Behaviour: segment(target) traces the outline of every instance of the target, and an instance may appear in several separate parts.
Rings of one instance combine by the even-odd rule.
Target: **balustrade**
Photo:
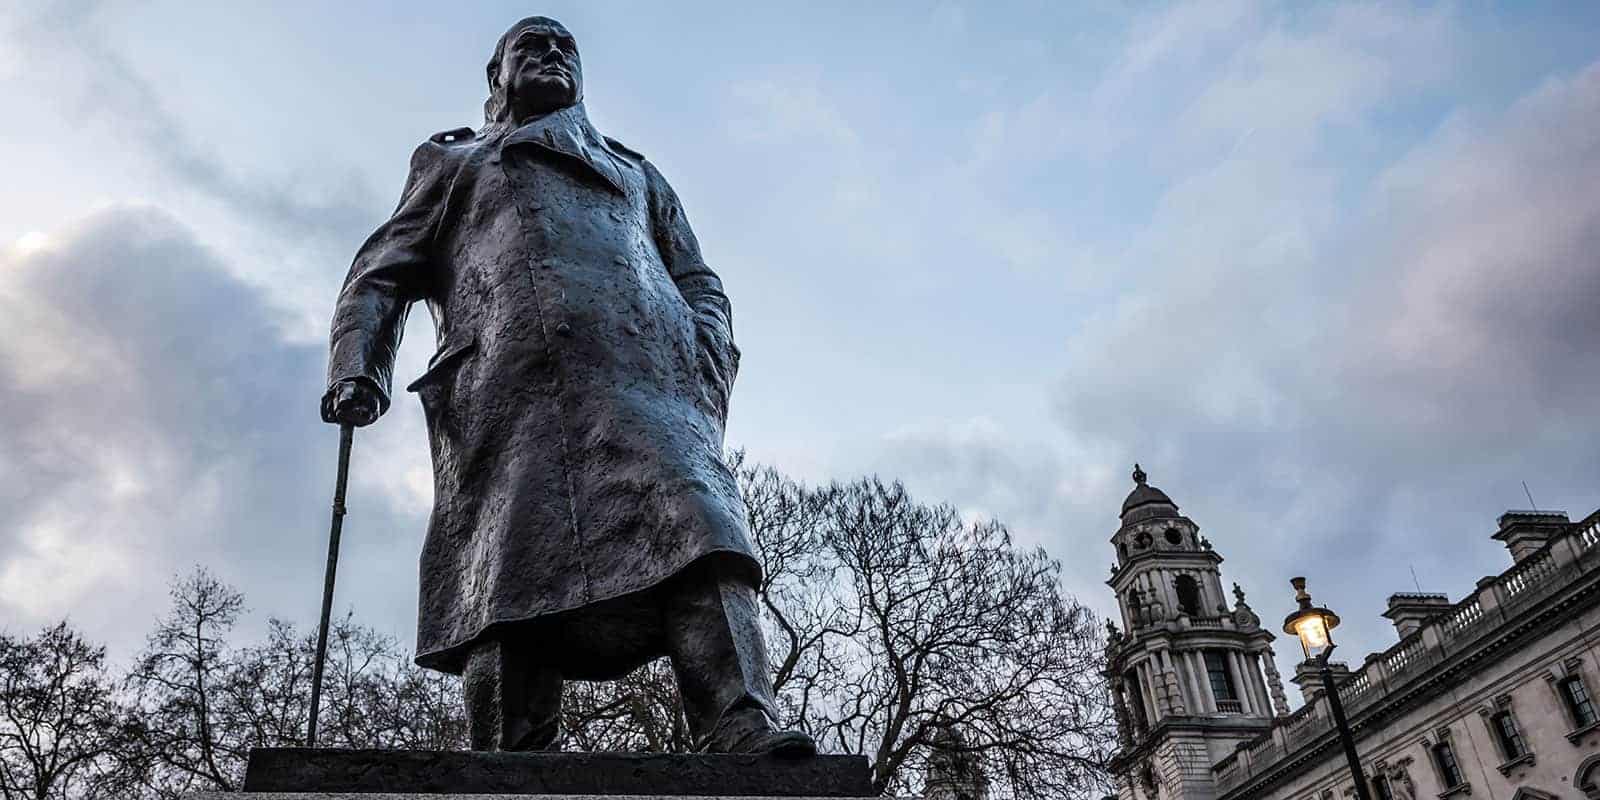
[[[1442,627],[1446,638],[1454,639],[1483,617],[1484,613],[1481,604],[1475,596],[1460,604],[1443,619]]]
[[[1587,568],[1573,562],[1561,563],[1552,553],[1553,543],[1494,579],[1482,581],[1478,590],[1426,626],[1384,652],[1370,658],[1337,689],[1348,712],[1354,712],[1386,696],[1392,688],[1402,686],[1411,675],[1438,662],[1511,617],[1514,611],[1568,587]],[[1226,793],[1302,746],[1331,731],[1332,721],[1319,707],[1327,701],[1320,696],[1287,717],[1276,721],[1274,729],[1244,745],[1249,757],[1241,759],[1236,752],[1212,767],[1218,794]],[[1587,558],[1592,550],[1600,554],[1600,510],[1569,529],[1570,546]],[[1220,627],[1223,617],[1203,618],[1190,618],[1193,627]],[[1240,701],[1219,701],[1218,710],[1224,713],[1242,713]]]
[[[1586,551],[1600,544],[1600,511],[1578,523],[1579,527],[1576,539],[1580,551]]]
[[[1553,575],[1556,570],[1555,560],[1549,549],[1544,549],[1528,558],[1504,574],[1497,582],[1501,590],[1503,599],[1508,602],[1531,589],[1537,588],[1542,580]]]

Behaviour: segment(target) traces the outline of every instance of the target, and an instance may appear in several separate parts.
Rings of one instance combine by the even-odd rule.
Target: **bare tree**
[[[768,639],[775,670],[774,685],[790,717],[807,719],[823,685],[840,670],[833,641],[853,637],[862,627],[862,616],[851,606],[840,603],[837,591],[841,568],[837,560],[826,557],[823,533],[839,495],[838,487],[809,488],[769,466],[746,464],[742,451],[729,457],[738,477],[753,537],[761,554],[763,573],[759,593],[771,634]]]
[[[239,788],[250,748],[303,745],[306,734],[314,638],[279,619],[269,620],[266,640],[249,646],[231,646],[227,639],[244,605],[240,593],[199,569],[173,582],[171,611],[160,621],[127,681],[149,723],[139,741],[146,764],[146,790],[163,799],[202,788],[229,791]],[[324,744],[354,748],[457,749],[465,744],[465,722],[457,680],[413,665],[394,639],[359,625],[347,614],[330,627],[322,722]]]
[[[566,733],[565,749],[586,751],[689,752],[693,746],[671,668],[666,661],[656,660],[615,681],[567,683],[562,704],[563,727]]]
[[[128,711],[115,700],[113,685],[105,670],[105,648],[88,644],[63,621],[26,640],[0,634],[0,796],[6,800],[115,797],[125,790],[126,764],[121,757],[133,732]]]
[[[361,748],[442,750],[462,748],[466,742],[466,726],[459,679],[415,666],[394,638],[359,625],[348,614],[331,626],[324,689],[325,706],[320,728],[328,745]],[[314,639],[310,633],[297,638],[287,624],[274,620],[274,627],[284,633],[271,639],[267,647],[250,653],[240,664],[288,661],[306,664],[301,680],[274,688],[274,695],[306,702],[309,694],[309,665],[314,656]],[[309,709],[304,709],[297,718],[304,721]]]
[[[918,787],[930,761],[955,757],[981,767],[994,794],[1012,797],[1100,797],[1110,788],[1105,770],[1114,728],[1100,676],[1101,648],[1094,616],[1062,593],[1059,566],[1041,550],[1015,547],[1003,525],[991,520],[968,522],[951,506],[917,503],[900,484],[871,479],[812,488],[734,453],[732,457],[765,570],[760,590],[779,699],[787,717],[814,735],[826,751],[867,754],[873,762],[873,786],[882,793],[911,793]],[[564,712],[569,748],[683,751],[689,747],[669,670],[658,661],[615,683],[569,685]]]
[[[930,763],[970,763],[998,797],[1099,797],[1109,788],[1105,770],[1114,728],[1102,683],[1096,620],[1061,591],[1059,566],[1040,549],[1016,547],[1002,523],[965,519],[951,506],[918,502],[900,485],[873,478],[812,488],[735,453],[733,459],[764,568],[760,594],[779,699],[786,717],[818,738],[824,750],[869,755],[874,788],[885,794],[916,792]],[[239,594],[200,570],[174,583],[171,613],[160,622],[129,681],[150,723],[141,740],[149,765],[146,784],[157,797],[199,788],[237,789],[249,747],[294,745],[303,742],[313,644],[311,636],[273,619],[264,642],[235,649],[225,643],[243,605]],[[465,726],[458,680],[413,666],[394,641],[344,617],[331,630],[322,725],[330,745],[451,750],[463,746]],[[658,660],[615,682],[568,684],[562,709],[567,749],[684,752],[692,747],[670,667]]]
[[[767,573],[762,591],[774,633],[771,643],[787,708],[829,751],[867,754],[872,760],[874,788],[883,793],[914,790],[932,753],[950,747],[950,738],[937,735],[944,725],[962,731],[960,748],[991,773],[994,792],[1014,796],[1100,796],[1107,787],[1104,765],[1112,746],[1112,723],[1099,676],[1101,654],[1093,614],[1062,594],[1058,565],[1038,549],[1017,548],[1000,522],[966,522],[952,506],[917,503],[901,485],[871,478],[812,490],[765,466],[740,467],[753,532],[762,546]]]
[[[239,786],[250,741],[220,722],[219,699],[225,695],[231,654],[227,639],[244,607],[242,595],[200,567],[174,582],[169,590],[171,605],[168,614],[158,622],[126,683],[135,694],[145,723],[140,742],[142,753],[151,766],[148,773],[149,788],[161,797],[171,797],[187,791],[210,790],[235,791]]]
[[[231,653],[218,690],[220,701],[212,705],[230,735],[239,737],[253,746],[298,746],[304,743],[308,718],[312,652],[292,625],[275,618],[269,621],[266,641]]]

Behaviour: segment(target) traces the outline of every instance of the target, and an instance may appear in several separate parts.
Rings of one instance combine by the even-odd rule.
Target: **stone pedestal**
[[[536,794],[452,794],[418,793],[247,793],[202,792],[186,794],[183,800],[600,800],[604,798],[608,800],[712,800],[712,796],[656,795],[558,795]],[[738,797],[718,796],[715,800],[767,800],[762,797]]]
[[[604,796],[699,798],[841,798],[873,796],[868,761],[862,756],[820,756],[801,758],[715,754],[689,755],[638,753],[508,753],[269,748],[252,750],[242,794],[200,793],[189,795],[188,800],[439,800],[446,798],[540,798],[550,800]]]

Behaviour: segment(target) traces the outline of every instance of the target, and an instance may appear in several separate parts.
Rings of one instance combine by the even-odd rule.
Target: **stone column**
[[[1236,677],[1237,693],[1242,712],[1246,714],[1258,713],[1255,707],[1256,702],[1245,664],[1243,654],[1235,650],[1229,650],[1227,653]]]
[[[1217,710],[1210,693],[1210,687],[1204,672],[1203,666],[1200,662],[1201,656],[1197,651],[1190,651],[1185,653],[1185,664],[1197,688],[1198,703],[1197,708],[1200,713],[1211,714]]]

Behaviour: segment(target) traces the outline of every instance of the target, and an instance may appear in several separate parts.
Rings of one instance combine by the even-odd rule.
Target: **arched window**
[[[1593,800],[1600,799],[1600,755],[1590,757],[1579,766],[1574,784],[1577,790],[1583,792],[1583,797]]]
[[[1536,789],[1529,787],[1520,787],[1513,796],[1511,800],[1557,800],[1555,795]]]
[[[1199,587],[1197,582],[1191,575],[1177,575],[1174,585],[1180,610],[1192,617],[1200,615],[1201,604]]]

